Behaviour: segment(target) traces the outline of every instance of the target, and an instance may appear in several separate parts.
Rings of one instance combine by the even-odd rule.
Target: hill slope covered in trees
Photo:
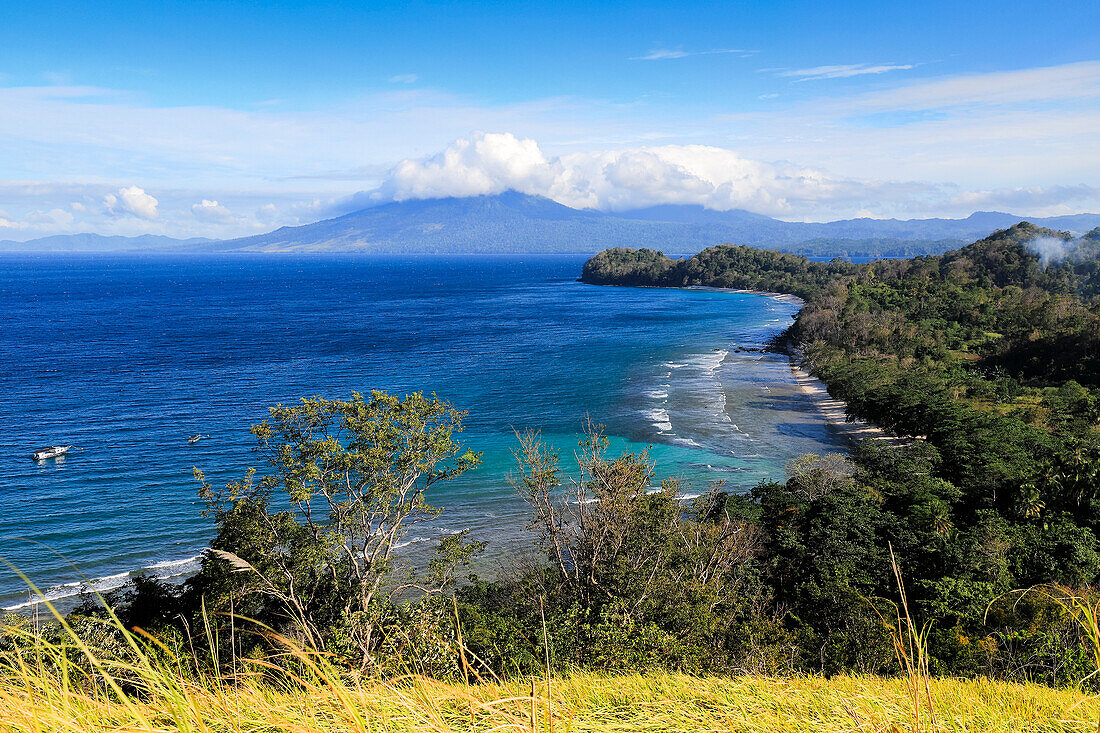
[[[974,638],[987,605],[1001,594],[1036,584],[1059,583],[1079,588],[1096,583],[1100,571],[1100,229],[1080,239],[1024,222],[948,254],[862,264],[844,262],[814,263],[803,258],[745,247],[712,247],[691,258],[673,261],[657,252],[622,249],[603,251],[584,266],[583,280],[601,285],[716,286],[790,292],[807,299],[788,335],[809,370],[824,380],[834,398],[846,400],[850,416],[868,419],[899,436],[919,438],[908,450],[885,450],[863,445],[853,456],[860,478],[846,490],[815,496],[763,489],[758,492],[768,531],[776,596],[812,627],[826,622],[842,588],[860,595],[884,593],[885,548],[893,546],[924,618],[941,630],[937,652],[958,662],[963,652],[943,630],[956,628],[957,638]]]

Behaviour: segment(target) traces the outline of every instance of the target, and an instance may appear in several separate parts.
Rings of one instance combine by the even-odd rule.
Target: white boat
[[[207,435],[195,434],[195,435],[189,436],[187,440],[189,444],[194,444],[200,441],[201,439],[210,437]]]
[[[73,446],[53,446],[41,449],[33,453],[32,459],[36,461],[41,461],[52,458],[56,458],[64,455],[70,451]]]

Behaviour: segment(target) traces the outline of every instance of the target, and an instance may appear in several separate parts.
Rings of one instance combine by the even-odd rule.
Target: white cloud
[[[520,188],[576,205],[627,206],[667,200],[696,202],[719,208],[738,206],[792,218],[826,219],[867,210],[879,216],[965,215],[975,208],[993,208],[1031,215],[1100,210],[1100,200],[1073,187],[1078,184],[1100,191],[1100,60],[1049,67],[909,79],[898,73],[859,77],[874,82],[874,91],[813,96],[814,85],[797,85],[801,95],[785,95],[738,109],[738,98],[714,96],[704,104],[677,106],[657,95],[618,102],[565,96],[496,106],[437,90],[403,86],[310,110],[292,104],[243,110],[212,106],[156,107],[125,91],[78,86],[0,87],[0,197],[6,209],[4,232],[39,236],[50,225],[28,223],[33,212],[71,211],[71,230],[116,234],[163,233],[179,236],[231,236],[319,219],[355,190],[373,191],[383,183],[390,195],[413,196]],[[120,193],[136,181],[156,193],[155,206],[128,208]],[[203,200],[216,201],[236,218],[201,218],[191,208]],[[683,58],[698,51],[657,49],[652,60]],[[507,130],[512,139],[472,136],[472,130]],[[711,158],[721,163],[715,172],[706,167]]]
[[[158,200],[137,186],[121,187],[116,194],[109,194],[104,197],[103,202],[107,210],[116,215],[129,214],[142,219],[151,220],[157,218],[158,214],[157,208]]]
[[[231,223],[235,221],[236,217],[230,212],[228,208],[214,200],[203,199],[200,203],[193,204],[191,207],[192,214],[198,219],[211,222],[224,223]]]
[[[46,233],[51,234],[72,232],[75,218],[68,210],[58,208],[47,210],[34,210],[27,212],[21,220],[14,217],[6,212],[0,211],[0,229],[4,229],[10,232],[23,232],[20,238]]]
[[[951,197],[947,204],[959,210],[994,210],[1014,212],[1023,210],[1034,216],[1053,216],[1076,212],[1075,204],[1082,204],[1086,207],[1091,205],[1095,211],[1100,200],[1100,188],[1084,185],[1067,186],[1057,185],[1048,187],[1038,186],[1003,188],[989,190],[963,191]]]
[[[702,51],[686,51],[679,49],[670,49],[658,48],[650,51],[646,54],[641,56],[631,58],[630,60],[643,61],[650,61],[679,59],[692,56],[726,54],[735,54],[743,56],[750,56],[758,52],[754,50],[742,49],[714,49]]]
[[[863,64],[855,64],[853,65],[830,65],[803,69],[779,71],[776,75],[782,77],[796,77],[799,82],[824,79],[846,78],[864,75],[875,75],[898,70],[910,70],[915,67],[911,64],[881,64],[877,65]]]
[[[546,156],[533,139],[521,139],[509,133],[480,134],[458,140],[441,153],[424,159],[408,159],[395,166],[376,197],[395,200],[495,194],[510,190],[544,196],[572,207],[623,210],[665,203],[690,203],[720,210],[739,208],[780,216],[800,215],[805,211],[844,210],[867,198],[893,191],[900,196],[933,189],[918,185],[849,180],[789,163],[768,163],[747,159],[734,151],[713,146],[693,145],[650,146],[625,149]]]
[[[505,133],[478,134],[457,140],[437,155],[399,162],[376,192],[352,196],[343,207],[345,211],[379,201],[496,194],[509,190],[544,196],[571,207],[618,211],[665,203],[698,204],[716,210],[743,209],[789,219],[824,220],[868,215],[871,210],[881,217],[964,216],[981,209],[995,209],[1028,216],[1047,216],[1084,211],[1100,211],[1100,188],[1084,184],[965,190],[951,184],[839,176],[823,169],[786,162],[757,161],[729,148],[701,145],[645,146],[551,156],[543,152],[536,141]]]
[[[479,134],[467,139],[457,140],[440,153],[425,159],[403,161],[396,166],[383,186],[383,191],[396,200],[453,196],[466,196],[500,192],[511,189],[532,192],[536,189],[545,191],[552,187],[560,165],[552,163],[544,157],[537,143],[530,139],[521,140],[510,134]]]
[[[663,60],[684,58],[692,54],[681,50],[655,49],[642,56],[632,58],[631,60]]]
[[[33,211],[25,218],[28,224],[41,226],[57,229],[68,229],[73,222],[75,218],[72,213],[59,208],[56,208],[48,211]]]
[[[418,74],[414,73],[407,73],[395,75],[389,78],[389,83],[410,84],[414,83],[419,79]]]
[[[925,110],[964,106],[973,108],[995,105],[1031,105],[1042,102],[1064,102],[1071,103],[1100,98],[1100,61],[1087,61],[1056,66],[1017,70],[960,75],[919,81],[886,90],[880,90],[853,96],[843,101],[848,108],[865,108],[877,110]]]

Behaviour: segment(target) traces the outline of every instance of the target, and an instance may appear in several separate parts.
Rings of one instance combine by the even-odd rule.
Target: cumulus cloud
[[[423,159],[404,160],[394,168],[374,198],[388,200],[497,194],[509,190],[544,196],[571,207],[610,210],[623,210],[665,203],[700,204],[718,211],[739,208],[780,216],[832,205],[854,206],[858,198],[881,195],[883,184],[839,178],[814,169],[787,163],[768,163],[748,159],[729,149],[700,145],[669,145],[547,156],[533,139],[521,139],[509,133],[481,133],[456,141],[439,154]],[[914,194],[916,184],[896,184],[909,187],[903,193]]]
[[[868,74],[875,75],[898,70],[909,70],[915,67],[911,64],[854,64],[850,65],[829,65],[803,69],[778,71],[777,76],[786,77],[794,77],[800,82],[825,79],[846,78]]]
[[[231,223],[235,221],[236,217],[231,213],[229,209],[215,200],[204,199],[199,203],[191,205],[191,213],[197,218],[204,221],[220,223]]]
[[[498,193],[511,189],[532,193],[551,189],[562,170],[561,163],[546,158],[534,140],[516,138],[513,134],[480,133],[467,139],[457,140],[440,153],[425,159],[403,161],[394,168],[382,188],[383,194],[397,200]]]
[[[103,202],[106,209],[111,213],[117,215],[128,214],[142,219],[151,220],[158,217],[158,200],[137,186],[121,187],[116,194],[109,194],[104,197]]]
[[[72,213],[59,208],[55,208],[48,211],[33,211],[27,216],[26,220],[28,224],[65,229],[74,222],[75,218]]]
[[[1072,212],[1070,205],[1077,203],[1088,205],[1100,201],[1100,188],[1080,184],[1074,185],[1036,186],[1003,188],[984,190],[965,191],[952,196],[948,203],[953,207],[972,210],[993,209],[1015,211],[1022,208],[1045,215],[1055,215]]]
[[[17,218],[6,212],[0,210],[0,229],[8,230],[8,232],[23,232],[34,233],[38,232],[55,233],[70,232],[75,219],[72,213],[64,209],[56,208],[48,210],[33,210],[26,213],[21,219]]]

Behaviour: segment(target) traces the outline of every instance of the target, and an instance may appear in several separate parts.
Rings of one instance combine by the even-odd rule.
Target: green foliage
[[[219,530],[197,576],[191,579],[184,603],[194,612],[236,614],[289,634],[309,646],[336,652],[369,668],[379,644],[390,644],[399,633],[385,625],[407,613],[381,593],[394,574],[395,549],[412,526],[439,514],[426,500],[429,488],[475,467],[480,458],[455,442],[465,415],[441,400],[415,393],[402,399],[376,391],[367,399],[356,393],[351,400],[304,399],[297,406],[274,406],[269,420],[252,428],[261,454],[267,459],[268,471],[258,477],[255,471],[217,491],[203,480],[202,493]],[[484,544],[467,542],[465,533],[446,539],[429,566],[427,579],[414,585],[428,595],[441,593]]]
[[[598,284],[665,286],[703,286],[783,292],[809,298],[838,277],[857,273],[860,267],[838,258],[826,263],[814,262],[803,256],[745,246],[719,246],[708,248],[686,260],[675,260],[648,249],[613,248],[599,253],[586,262],[582,271],[582,281]]]
[[[1100,229],[1079,240],[1023,223],[946,255],[854,265],[845,262],[813,263],[797,257],[743,247],[716,247],[679,262],[621,249],[602,253],[586,265],[585,278],[594,282],[673,286],[694,285],[772,290],[800,295],[807,300],[786,338],[834,397],[846,401],[850,416],[864,418],[912,442],[905,448],[862,445],[853,452],[854,471],[827,470],[820,457],[806,457],[793,465],[785,483],[760,485],[754,492],[764,545],[758,558],[772,600],[797,620],[804,666],[821,670],[867,668],[854,650],[875,648],[859,625],[856,598],[891,597],[884,547],[894,546],[920,622],[933,621],[932,664],[941,673],[1010,668],[1000,656],[1017,652],[999,641],[1029,639],[1044,649],[1012,673],[1063,681],[1080,672],[1078,638],[1059,662],[1052,639],[1060,633],[1039,616],[1027,630],[1002,627],[992,637],[980,617],[991,600],[1012,589],[1050,582],[1080,587],[1096,583],[1100,569],[1100,400],[1093,391],[1100,382]],[[1045,263],[1028,246],[1037,237],[1061,239],[1068,254],[1063,260]],[[817,644],[817,660],[804,657]]]

